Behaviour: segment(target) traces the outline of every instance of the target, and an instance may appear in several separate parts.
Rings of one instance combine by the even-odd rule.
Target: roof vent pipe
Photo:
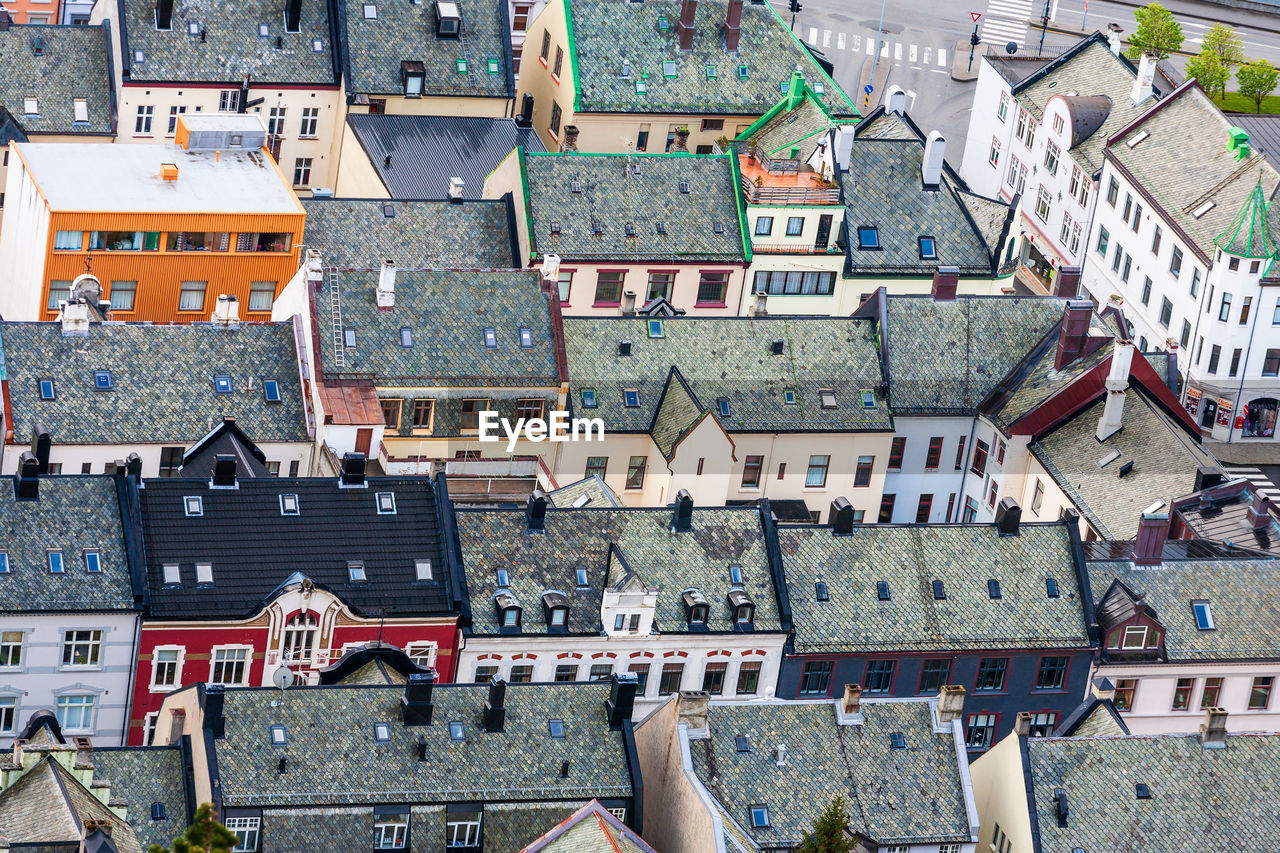
[[[934,188],[940,185],[945,159],[946,139],[940,131],[935,130],[930,132],[926,141],[921,170],[923,187],[928,188]]]
[[[448,192],[449,201],[452,203],[461,203],[463,200],[463,194],[465,183],[463,179],[459,177],[451,177]]]

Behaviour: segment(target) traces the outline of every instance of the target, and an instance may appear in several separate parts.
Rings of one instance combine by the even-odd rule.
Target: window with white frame
[[[300,137],[317,137],[319,108],[304,108],[302,112],[302,116],[300,132]]]
[[[460,848],[479,847],[482,813],[478,812],[457,812],[448,814],[446,826],[446,846],[450,848]]]
[[[212,652],[210,683],[225,685],[242,685],[247,683],[248,665],[250,649],[246,647],[215,647]]]
[[[159,712],[150,712],[145,715],[144,721],[143,746],[150,746],[155,744],[155,740],[159,715]]]
[[[1000,101],[998,106],[997,115],[998,119],[1003,123],[1007,117],[1010,101],[1010,95],[1006,92],[1001,92]]]
[[[224,826],[237,837],[237,845],[233,848],[234,853],[252,853],[259,849],[260,826],[261,818],[257,817],[230,817],[223,821]]]
[[[70,694],[57,697],[57,704],[56,717],[61,728],[66,732],[92,732],[94,724],[95,695],[89,694]]]
[[[418,666],[424,668],[434,668],[438,645],[432,641],[420,641],[408,643],[405,650],[408,657]]]
[[[221,90],[219,98],[219,112],[237,112],[239,104],[240,90]]]
[[[151,686],[153,690],[163,690],[175,687],[179,684],[179,676],[181,661],[181,650],[177,648],[158,648],[153,652]]]
[[[409,814],[404,812],[393,814],[379,814],[375,816],[374,831],[374,850],[400,850],[406,848]]]
[[[69,630],[64,632],[63,655],[62,667],[98,667],[101,663],[102,630]]]
[[[17,707],[17,697],[12,695],[0,696],[0,735],[11,735],[15,733],[16,729]]]
[[[998,168],[1000,158],[1001,144],[998,138],[993,137],[989,151],[988,160],[991,166]]]
[[[1037,217],[1046,222],[1049,218],[1051,207],[1051,197],[1049,191],[1042,185],[1038,190],[1036,207],[1035,209]]]
[[[315,614],[309,611],[304,614],[300,613],[295,614],[287,621],[282,648],[282,654],[287,662],[307,662],[311,660],[318,633],[318,622]]]
[[[24,632],[19,630],[6,630],[0,633],[0,669],[19,669],[22,665]]]
[[[1058,166],[1061,153],[1060,147],[1050,140],[1046,146],[1046,153],[1044,163],[1046,171],[1052,176],[1056,176]]]

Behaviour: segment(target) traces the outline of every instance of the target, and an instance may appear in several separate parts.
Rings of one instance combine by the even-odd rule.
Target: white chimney
[[[886,107],[886,113],[896,113],[899,115],[905,115],[906,103],[907,96],[905,91],[897,85],[889,86],[887,94]]]
[[[544,258],[541,268],[541,273],[544,280],[549,281],[558,281],[558,274],[561,260],[559,256],[554,254],[547,254]]]
[[[767,315],[767,302],[768,294],[765,292],[756,292],[754,296],[751,309],[751,316],[762,317]]]
[[[1131,93],[1131,100],[1136,105],[1140,104],[1152,96],[1157,59],[1151,53],[1142,53],[1137,73]]]
[[[1109,23],[1108,28],[1107,39],[1112,53],[1116,56],[1120,56],[1122,45],[1121,35],[1122,31],[1122,27],[1115,23]]]
[[[379,311],[391,310],[395,305],[395,289],[397,269],[393,260],[384,260],[379,273],[376,292],[376,305]]]
[[[637,296],[635,292],[631,290],[626,290],[623,294],[620,309],[621,315],[633,315],[636,311],[636,306]]]
[[[315,249],[308,249],[306,255],[306,260],[307,278],[308,282],[318,283],[323,280],[323,274],[322,257],[319,251]]]
[[[212,324],[225,327],[231,327],[239,324],[238,307],[238,299],[232,295],[222,294],[217,297],[211,319]]]
[[[922,162],[922,182],[925,187],[936,187],[940,184],[944,164],[946,141],[940,131],[934,130],[927,137]]]
[[[81,301],[68,301],[62,304],[62,309],[59,317],[62,327],[63,336],[74,335],[87,335],[89,331],[90,319],[90,308],[87,302]]]
[[[855,136],[853,125],[840,125],[835,130],[835,156],[837,169],[843,172],[849,168],[851,155],[851,151]]]
[[[1132,341],[1115,340],[1110,369],[1105,384],[1107,394],[1103,412],[1096,431],[1096,438],[1100,441],[1104,441],[1119,430],[1123,424],[1123,411],[1134,348]]]
[[[464,182],[462,178],[458,177],[451,177],[448,193],[450,202],[460,203],[463,199],[463,194]]]
[[[778,768],[786,767],[787,763],[787,747],[783,744],[777,744],[775,752],[775,763]]]

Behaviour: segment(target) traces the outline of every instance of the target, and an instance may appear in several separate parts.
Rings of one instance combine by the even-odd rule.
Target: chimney
[[[86,302],[69,300],[63,304],[59,319],[61,323],[63,336],[88,336],[90,324],[90,305]]]
[[[850,125],[841,125],[834,129],[835,139],[835,166],[838,171],[843,172],[847,170],[850,162],[852,147],[855,137],[855,130]]]
[[[1105,441],[1123,427],[1123,412],[1134,348],[1132,341],[1117,339],[1114,344],[1109,373],[1105,381],[1106,399],[1103,412],[1100,418],[1096,432],[1096,437],[1099,442]]]
[[[959,270],[957,266],[940,266],[934,273],[931,293],[934,301],[955,301],[957,293]]]
[[[158,0],[155,7],[155,25],[158,30],[170,30],[172,25],[173,0]]]
[[[631,290],[624,291],[622,301],[620,307],[620,314],[623,316],[630,316],[636,313],[636,307],[637,296],[635,292]]]
[[[24,760],[24,747],[28,741],[23,738],[15,738],[13,742],[12,763],[16,768],[23,768]]]
[[[427,741],[421,734],[417,739],[416,744],[417,754],[419,762],[426,762],[426,753]]]
[[[961,685],[943,685],[938,696],[937,711],[938,725],[948,725],[953,721],[959,719],[963,712],[964,701],[966,693],[965,688]]]
[[[579,128],[575,125],[566,125],[563,129],[563,137],[560,146],[561,153],[575,153],[579,150],[576,143],[579,133]]]
[[[768,294],[765,292],[757,292],[754,295],[751,307],[751,315],[757,317],[762,317],[767,316],[767,304]]]
[[[1019,737],[1028,737],[1030,734],[1032,716],[1031,712],[1023,711],[1017,713],[1013,729],[1013,733]]]
[[[203,727],[211,732],[213,738],[218,739],[222,738],[225,733],[224,700],[224,686],[216,684],[206,684],[204,689],[203,706],[204,718]]]
[[[26,501],[38,500],[39,461],[30,450],[22,452],[19,458],[18,471],[14,476],[15,500]]]
[[[528,498],[526,504],[526,530],[530,533],[536,533],[545,532],[545,519],[547,503],[547,499],[539,490],[535,490]]]
[[[136,452],[132,452],[126,457],[124,469],[127,476],[131,477],[136,481],[140,480],[142,467],[142,462],[140,456]]]
[[[995,521],[1000,537],[1019,536],[1019,527],[1021,514],[1020,505],[1011,497],[1007,496],[1001,500],[996,512]]]
[[[776,745],[774,755],[775,765],[778,769],[787,766],[787,757],[788,751],[786,745],[780,743]]]
[[[1131,92],[1131,101],[1138,106],[1152,96],[1154,85],[1154,78],[1157,61],[1155,56],[1150,53],[1144,52],[1140,59],[1137,74]]]
[[[397,270],[393,260],[384,260],[380,269],[375,293],[377,310],[382,311],[389,311],[395,307],[395,289]]]
[[[1134,547],[1134,561],[1136,566],[1157,566],[1161,564],[1163,548],[1169,533],[1170,519],[1168,513],[1163,510],[1163,502],[1158,502],[1141,515]]]
[[[287,0],[285,14],[285,26],[286,32],[299,32],[300,28],[301,0]]]
[[[886,113],[895,113],[899,115],[905,115],[906,101],[906,92],[900,86],[892,85],[887,92]]]
[[[51,447],[51,433],[49,429],[44,423],[38,421],[33,425],[31,450],[38,462],[38,474],[48,474],[49,468],[49,459]]]
[[[1253,499],[1248,508],[1246,517],[1249,527],[1255,531],[1265,529],[1271,525],[1270,501],[1260,493],[1254,492]]]
[[[463,193],[465,182],[461,177],[451,177],[448,193],[450,203],[463,203]]]
[[[1211,466],[1200,466],[1197,471],[1194,483],[1194,491],[1197,492],[1212,488],[1223,482],[1223,476],[1220,470]]]
[[[613,674],[611,681],[610,693],[606,703],[607,720],[611,729],[619,729],[623,722],[631,719],[634,707],[634,702],[638,686],[637,676],[633,673]]]
[[[682,489],[677,494],[674,507],[672,523],[672,532],[683,532],[692,530],[693,500],[688,490]]]
[[[559,256],[554,254],[549,254],[544,256],[540,271],[541,276],[544,289],[548,292],[552,292],[552,288],[558,284],[559,270],[561,260]]]
[[[696,690],[692,691],[680,691],[677,702],[678,722],[686,724],[689,729],[706,730],[708,723],[709,695],[707,691]]]
[[[236,484],[236,458],[234,454],[217,454],[215,459],[212,485],[217,488],[234,488]]]
[[[675,129],[672,150],[673,153],[678,152],[688,153],[688,140],[691,132],[687,126],[680,126]],[[685,0],[686,3],[692,2],[696,2],[696,0]]]
[[[1067,827],[1069,814],[1068,799],[1066,791],[1062,788],[1054,788],[1053,792],[1053,796],[1058,827]]]
[[[408,677],[404,694],[401,698],[402,721],[404,726],[422,726],[431,725],[434,705],[432,699],[432,694],[435,677],[434,671],[424,673],[411,673]],[[425,760],[420,751],[420,760]]]
[[[488,695],[483,708],[482,723],[484,731],[494,733],[500,733],[504,731],[505,715],[505,707],[504,702],[507,683],[499,677],[495,677],[489,682]]]
[[[76,751],[75,763],[76,767],[92,768],[93,743],[89,737],[80,736],[73,739],[73,743]]]
[[[1075,299],[1079,296],[1081,276],[1081,268],[1077,266],[1061,266],[1058,270],[1053,282],[1053,295],[1069,299]]]
[[[946,140],[940,131],[934,130],[929,134],[925,144],[921,167],[922,183],[925,188],[934,188],[940,185],[945,159]]]
[[[1065,308],[1054,366],[1054,370],[1061,370],[1081,356],[1087,339],[1093,304],[1087,300],[1069,300]]]
[[[1090,692],[1093,697],[1101,701],[1109,701],[1114,700],[1115,692],[1115,686],[1108,678],[1099,676],[1092,679],[1090,686]]]
[[[1120,56],[1122,45],[1121,33],[1123,32],[1123,28],[1117,23],[1109,23],[1107,29],[1107,37],[1110,50],[1116,57]]]
[[[235,327],[239,325],[238,306],[238,300],[234,295],[221,294],[217,298],[211,318],[211,322],[215,325],[225,327]]]
[[[740,37],[740,25],[743,8],[743,0],[729,0],[726,17],[724,36],[726,53],[737,53],[739,49]]]
[[[841,709],[844,715],[851,716],[856,715],[860,713],[860,702],[862,691],[861,685],[857,684],[845,684],[843,694],[841,705]]]
[[[342,471],[340,477],[340,485],[352,487],[365,485],[366,456],[362,453],[348,452],[342,456]]]
[[[693,42],[693,27],[695,19],[697,4],[697,0],[682,0],[681,10],[677,29],[680,51],[691,51]]]
[[[833,536],[846,536],[851,535],[854,523],[855,511],[847,497],[841,496],[830,502],[829,521],[832,527]]]
[[[1205,710],[1205,717],[1199,729],[1201,744],[1203,749],[1226,749],[1228,711],[1220,707],[1212,707]]]

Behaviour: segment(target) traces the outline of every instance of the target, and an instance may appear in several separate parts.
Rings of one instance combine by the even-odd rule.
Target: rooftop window
[[[580,180],[573,179],[569,181],[569,189],[572,194],[580,194],[582,191],[582,186]]]
[[[829,593],[828,586],[825,582],[819,581],[815,583],[815,594],[817,602],[824,602],[829,601]]]
[[[84,553],[85,569],[87,573],[101,573],[101,564],[100,553],[96,550],[86,550]]]
[[[898,750],[906,749],[905,735],[901,732],[892,732],[890,735],[890,743],[891,749]]]
[[[721,417],[728,417],[730,413],[730,401],[726,398],[719,398],[717,401],[718,410]]]
[[[269,403],[279,403],[281,399],[278,382],[274,380],[267,380],[263,382],[263,388],[265,401]]]
[[[679,192],[683,194],[690,194],[690,183],[686,180],[681,180],[679,183]]]
[[[596,393],[594,389],[590,388],[583,388],[580,392],[581,401],[584,408],[597,408]]]
[[[500,65],[498,60],[494,58],[489,58],[486,60],[488,73],[492,75],[497,75],[500,71]]]
[[[213,573],[212,564],[207,562],[196,563],[197,584],[213,584]]]
[[[287,745],[287,738],[286,727],[283,725],[271,725],[269,729],[270,735],[270,743],[274,746]]]
[[[750,814],[751,826],[754,828],[765,828],[770,826],[767,806],[763,805],[754,805],[749,808]]]
[[[365,19],[372,20],[377,18],[377,14],[376,5],[371,3],[363,4],[363,14]]]
[[[180,567],[178,563],[167,563],[162,566],[163,574],[163,583],[166,585],[179,585],[181,582]]]
[[[706,76],[706,80],[713,80],[717,79],[717,71],[716,66],[712,64],[708,64],[705,68]]]
[[[635,83],[635,90],[638,95],[642,95],[647,94],[647,82],[644,80],[637,80]]]
[[[1151,792],[1148,784],[1144,783],[1135,783],[1135,794],[1137,799],[1151,799]]]
[[[667,79],[674,79],[678,77],[677,66],[676,62],[669,60],[664,60],[662,63],[663,76]]]
[[[134,58],[135,64],[145,63],[145,54],[143,50],[139,49],[134,51]]]
[[[876,408],[876,399],[873,391],[864,389],[860,391],[861,402],[864,409]]]
[[[1192,211],[1192,217],[1198,219],[1202,217],[1211,209],[1215,206],[1215,202],[1211,200],[1203,202]]]
[[[396,514],[396,509],[395,494],[392,492],[377,492],[376,497],[377,514]]]
[[[743,574],[741,566],[731,565],[729,568],[729,577],[732,585],[739,585],[739,586],[743,584]]]
[[[833,409],[837,407],[836,397],[833,389],[820,389],[819,393],[821,408],[826,409]]]
[[[716,235],[724,234],[725,228],[723,222],[719,221],[713,221],[713,233],[718,234]]]
[[[624,226],[624,235],[628,237],[636,237],[637,235],[635,227],[633,223],[627,222]]]
[[[664,32],[669,31],[670,27],[669,19],[665,16],[658,16],[657,22],[659,31]]]
[[[468,63],[466,59],[462,58],[458,58],[456,61],[456,69],[458,74],[466,74],[468,70]]]
[[[185,515],[189,517],[203,515],[202,501],[202,497],[198,496],[184,496],[184,505]]]
[[[563,719],[549,719],[549,730],[550,736],[554,739],[565,739],[565,729]]]
[[[386,723],[374,723],[374,738],[376,743],[388,743],[390,740],[390,726]]]
[[[740,64],[738,67],[738,75],[739,79],[744,80],[748,79],[749,76],[748,67],[746,64]]]
[[[586,587],[589,585],[588,580],[588,574],[586,568],[577,568],[575,571],[576,586],[581,587]]]
[[[215,375],[213,378],[214,389],[216,394],[223,395],[231,394],[233,390],[231,376],[227,375]]]
[[[1060,593],[1059,584],[1056,578],[1046,578],[1046,595],[1050,598],[1060,598]]]
[[[997,579],[989,579],[987,583],[988,588],[989,598],[994,599],[999,599],[1002,597],[1000,583]]]
[[[497,345],[496,338],[496,330],[490,326],[483,329],[483,339],[485,348],[490,349],[495,349]]]
[[[825,85],[823,81],[820,80],[815,82],[813,86],[813,90],[815,94],[822,95],[825,93]]]
[[[519,344],[521,348],[530,349],[533,345],[531,327],[521,327],[519,330]]]
[[[403,348],[413,348],[413,332],[411,327],[401,327],[399,333],[400,346]]]
[[[1205,601],[1193,601],[1191,604],[1196,624],[1197,629],[1203,631],[1215,629],[1214,621],[1212,615],[1209,602]]]
[[[194,21],[188,23],[187,28],[188,34],[191,36],[198,36],[200,33],[200,26],[198,22]]]
[[[50,379],[40,379],[38,383],[40,399],[44,401],[51,401],[56,399],[54,380]]]
[[[665,224],[663,221],[656,221],[655,224],[655,233],[662,235],[666,234],[667,232]]]
[[[504,569],[499,569],[496,574],[497,584],[500,587],[507,587],[509,584],[509,578],[508,571]]]
[[[550,234],[557,235],[561,232],[561,224],[557,221],[551,221],[549,225]]]
[[[946,600],[946,595],[944,585],[941,580],[934,580],[931,585],[932,587],[933,598],[936,600]]]
[[[735,751],[738,753],[746,753],[750,752],[749,739],[747,735],[739,734],[735,736]]]
[[[300,508],[299,499],[297,494],[280,494],[279,499],[281,516],[295,516],[300,514]]]
[[[415,567],[416,579],[420,581],[429,581],[433,579],[432,561],[428,559],[415,560]]]
[[[39,115],[38,102],[37,98],[24,98],[23,103],[23,110],[25,115]]]
[[[639,399],[638,390],[634,389],[626,389],[624,392],[624,406],[630,408],[639,406]]]
[[[876,249],[880,248],[878,236],[878,228],[874,226],[859,226],[857,230],[858,236],[858,245],[859,249]]]
[[[80,124],[88,123],[89,119],[88,114],[87,100],[83,99],[73,99],[74,122]]]
[[[357,334],[355,328],[346,328],[344,331],[344,348],[356,348]]]
[[[1131,149],[1135,147],[1148,138],[1150,134],[1147,130],[1143,129],[1128,140],[1126,140],[1125,145]]]
[[[888,583],[882,580],[877,582],[877,598],[881,601],[887,601],[891,600],[890,592]]]
[[[453,721],[449,723],[450,739],[455,742],[461,742],[465,741],[465,731],[462,721]]]
[[[164,802],[153,802],[151,808],[151,816],[152,820],[164,820],[166,817],[166,810]]]
[[[269,37],[269,26],[266,24],[258,24],[258,33],[260,37]]]
[[[934,238],[930,236],[920,236],[919,241],[920,259],[937,259],[936,245]]]
[[[365,582],[367,579],[364,565],[362,561],[348,561],[347,565],[350,582],[357,583]]]
[[[47,554],[49,569],[51,573],[59,574],[64,572],[63,556],[61,550],[49,550]]]
[[[797,401],[796,393],[794,389],[785,389],[783,393],[784,401],[784,405],[795,405]]]
[[[94,371],[94,384],[95,390],[102,391],[112,390],[113,386],[111,372],[104,370]]]
[[[651,319],[647,321],[647,327],[648,337],[653,338],[664,338],[664,325],[662,320],[658,319]]]
[[[312,39],[312,49],[314,53],[320,53],[324,52],[324,45],[322,39]]]

